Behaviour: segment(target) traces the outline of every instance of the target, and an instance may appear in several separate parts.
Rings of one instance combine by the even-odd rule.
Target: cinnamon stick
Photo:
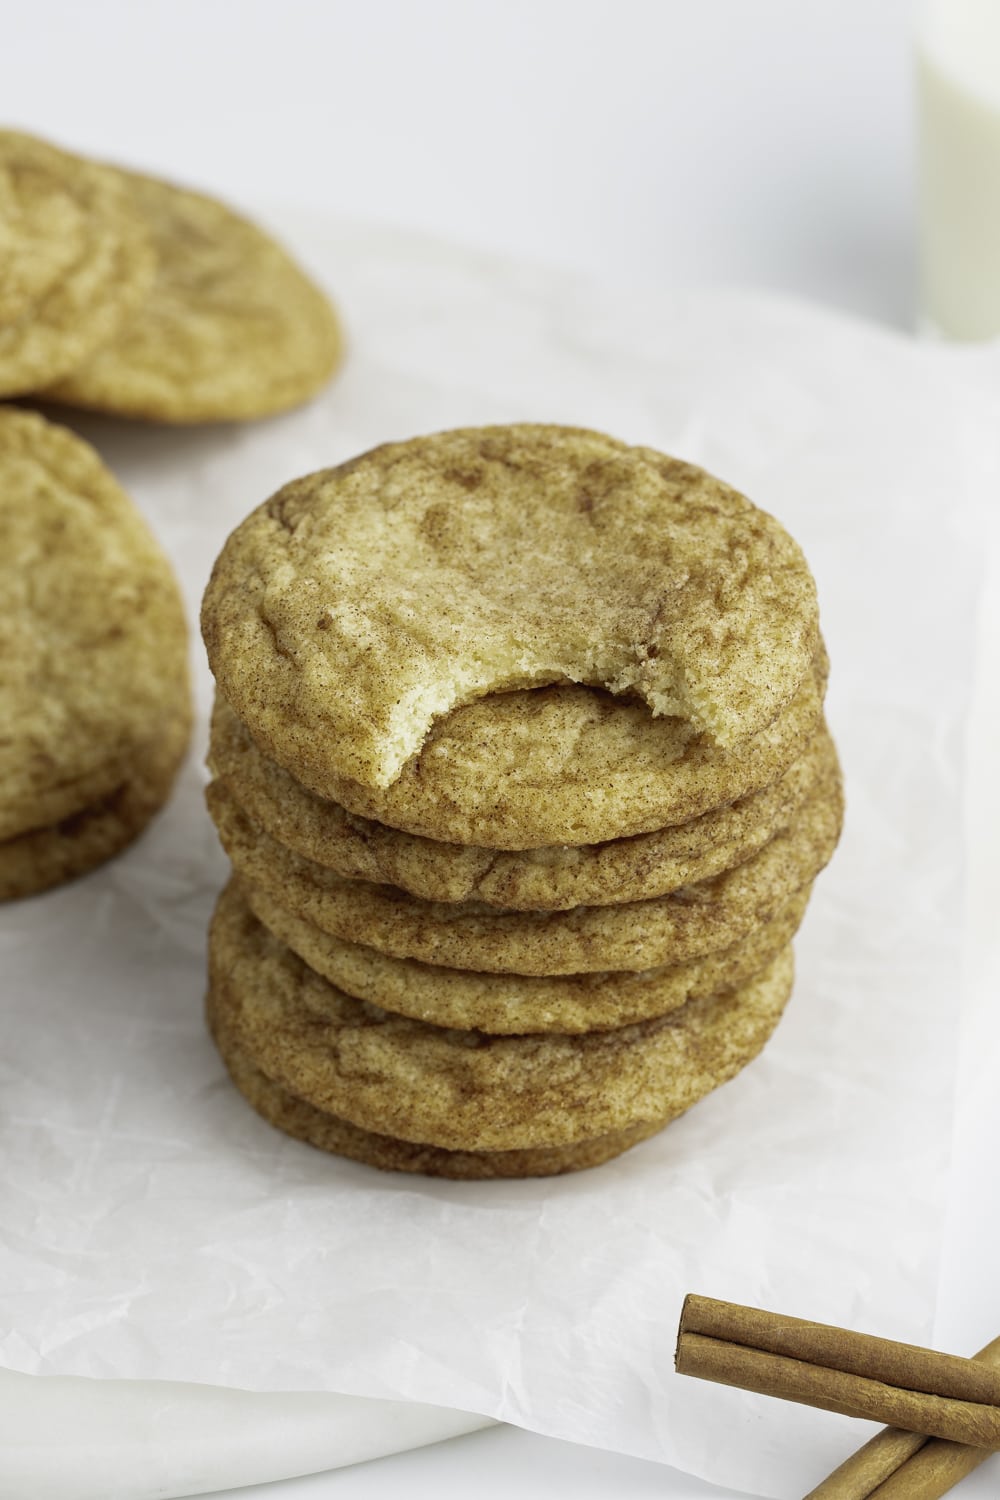
[[[735,1304],[689,1294],[682,1309],[676,1357],[678,1372],[866,1419],[982,1449],[1000,1449],[1000,1371],[984,1363]]]
[[[989,1450],[927,1437],[893,1428],[885,1428],[849,1458],[806,1496],[804,1500],[937,1500],[990,1456]],[[1000,1368],[1000,1337],[974,1355],[976,1361]]]

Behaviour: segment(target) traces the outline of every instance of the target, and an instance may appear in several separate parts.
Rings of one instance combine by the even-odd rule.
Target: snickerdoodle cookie
[[[349,812],[338,803],[316,797],[257,749],[247,731],[223,699],[217,698],[213,714],[209,764],[227,792],[265,832],[289,849],[345,877],[394,885],[428,901],[479,901],[506,908],[549,910],[641,900],[711,876],[748,858],[791,821],[822,775],[827,774],[836,756],[827,730],[823,725],[801,755],[770,787],[714,808],[688,822],[595,844],[549,846],[521,851],[505,851],[469,844],[448,843],[410,834]]]
[[[243,420],[280,411],[304,401],[323,386],[341,360],[343,343],[339,321],[326,295],[269,235],[214,198],[135,173],[106,168],[133,214],[147,229],[157,256],[157,272],[145,298],[117,334],[45,394],[50,399],[126,416],[171,423]]]
[[[262,888],[292,912],[335,936],[357,942],[397,957],[454,968],[541,976],[621,969],[642,971],[659,965],[685,963],[731,945],[782,910],[802,887],[811,883],[832,855],[840,831],[842,808],[839,774],[835,769],[789,828],[778,833],[749,860],[707,880],[653,899],[608,906],[582,906],[559,912],[508,911],[477,902],[443,903],[423,901],[391,886],[346,879],[291,852],[257,828],[217,782],[207,790],[209,808],[224,847],[241,879]]]
[[[180,594],[171,567],[136,508],[86,442],[33,414],[5,407],[0,412],[0,650],[5,665],[0,684],[0,861],[10,895],[28,893],[99,862],[141,829],[157,802],[164,801],[186,746],[190,720],[187,632]]]
[[[168,711],[147,745],[138,748],[133,760],[120,766],[121,781],[109,793],[59,822],[28,831],[0,842],[0,901],[30,896],[68,881],[105,862],[133,842],[167,800],[190,737],[191,717],[187,696],[181,694]]]
[[[497,1151],[457,1151],[408,1141],[363,1129],[338,1116],[316,1108],[273,1081],[251,1061],[247,1052],[240,1046],[214,991],[210,991],[207,1003],[209,1027],[233,1084],[257,1113],[284,1133],[327,1152],[387,1171],[399,1171],[460,1180],[474,1180],[550,1176],[600,1165],[661,1130],[665,1122],[651,1121],[568,1145]]]
[[[827,659],[823,652],[791,704],[769,725],[734,752],[722,750],[679,718],[654,718],[643,704],[569,683],[492,695],[454,711],[433,727],[421,752],[411,759],[391,787],[377,790],[349,780],[339,783],[335,800],[355,815],[434,840],[506,850],[601,843],[684,823],[772,784],[803,754],[821,725]]]
[[[210,937],[210,1005],[253,1066],[298,1098],[367,1131],[459,1151],[495,1151],[566,1145],[651,1122],[665,1123],[737,1073],[760,1050],[778,1022],[792,985],[792,949],[786,948],[766,970],[741,988],[689,1004],[665,1017],[616,1030],[574,1036],[540,1035],[497,1037],[430,1026],[352,999],[317,975],[258,924],[233,883],[219,900]]]
[[[774,723],[810,679],[819,641],[815,589],[800,550],[778,523],[740,494],[693,465],[595,433],[571,428],[518,425],[449,432],[384,446],[341,466],[295,481],[251,514],[229,538],[213,570],[202,609],[203,634],[219,688],[263,751],[313,790],[355,809],[344,784],[384,791],[422,749],[434,724],[462,706],[496,693],[568,681],[631,696],[648,717],[682,722],[718,750],[732,753]],[[616,825],[597,832],[597,838],[621,835]],[[526,836],[523,845],[564,840]],[[650,826],[674,821],[660,810]]]
[[[386,446],[288,485],[236,529],[217,560],[203,603],[202,630],[217,683],[206,802],[235,872],[212,922],[208,1018],[235,1085],[267,1120],[320,1148],[383,1168],[468,1178],[560,1173],[605,1161],[656,1130],[748,1063],[771,1034],[792,986],[791,946],[816,877],[835,849],[844,811],[839,762],[822,713],[828,668],[811,575],[795,543],[765,511],[694,466],[581,429],[521,425],[449,432]]]
[[[806,910],[812,886],[804,886],[777,915],[731,946],[689,962],[636,971],[604,971],[545,976],[485,972],[445,967],[392,956],[351,940],[335,937],[293,912],[271,893],[240,880],[240,892],[259,921],[316,972],[353,997],[376,1004],[383,1009],[441,1026],[501,1035],[551,1031],[569,1033],[611,1029],[666,1014],[689,1001],[740,986],[766,967],[794,937]]]
[[[0,130],[0,397],[33,391],[63,376],[116,334],[151,285],[155,270],[155,256],[146,227],[114,173],[18,131]]]

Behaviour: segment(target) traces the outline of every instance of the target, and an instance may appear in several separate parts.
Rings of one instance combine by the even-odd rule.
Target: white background
[[[914,324],[912,0],[505,0],[146,0],[36,0],[30,5],[0,0],[6,121],[80,149],[168,174],[244,202],[289,208],[345,213],[429,230],[449,238],[637,282],[723,282],[780,288],[907,329]],[[654,1465],[568,1447],[503,1428],[346,1472],[244,1491],[274,1500],[463,1494],[544,1496],[720,1496],[722,1492],[689,1480],[676,1483]]]
[[[449,238],[620,277],[665,281],[720,280],[781,288],[906,326],[912,315],[913,252],[911,56],[913,0],[533,0],[32,0],[2,0],[3,108],[8,120],[98,154],[148,167],[247,201],[310,206],[439,232]]]

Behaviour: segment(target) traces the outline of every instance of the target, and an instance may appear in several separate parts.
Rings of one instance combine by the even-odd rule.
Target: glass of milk
[[[954,340],[1000,339],[1000,0],[925,0],[918,28],[920,308],[922,330]]]

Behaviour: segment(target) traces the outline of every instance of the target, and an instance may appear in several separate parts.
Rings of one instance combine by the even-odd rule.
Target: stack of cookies
[[[791,944],[815,877],[834,851],[843,812],[838,764],[822,715],[826,670],[812,579],[799,549],[773,519],[697,467],[590,432],[528,425],[447,433],[382,448],[289,485],[250,516],[225,544],[205,596],[202,627],[217,685],[208,804],[235,871],[212,921],[208,1009],[211,1029],[238,1089],[273,1124],[320,1147],[378,1166],[464,1178],[550,1174],[600,1163],[654,1132],[739,1071],[767,1042],[792,988]]]
[[[135,507],[90,447],[65,429],[16,408],[0,408],[0,881],[0,900],[32,895],[81,874],[114,855],[136,837],[166,800],[187,747],[191,724],[187,631],[179,589],[169,564]]]
[[[279,411],[305,400],[324,384],[341,359],[342,343],[338,320],[327,298],[271,237],[216,200],[149,177],[95,163],[18,132],[0,130],[0,396],[43,394],[47,400],[154,421],[182,423],[248,419]]]

